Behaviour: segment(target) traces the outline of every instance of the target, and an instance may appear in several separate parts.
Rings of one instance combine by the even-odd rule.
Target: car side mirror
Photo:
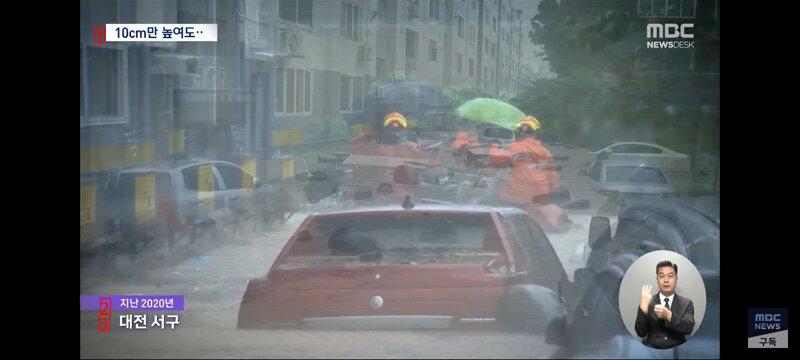
[[[594,249],[612,241],[611,233],[610,222],[609,217],[594,216],[591,219],[587,244],[592,249]]]
[[[253,187],[256,188],[260,188],[262,184],[259,178],[258,177],[254,177],[253,180]]]

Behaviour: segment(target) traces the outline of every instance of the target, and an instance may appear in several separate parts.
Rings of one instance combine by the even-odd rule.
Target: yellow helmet
[[[531,130],[535,131],[539,131],[541,130],[541,126],[539,122],[535,117],[529,115],[525,117],[517,124],[517,128],[521,128],[523,126],[528,126]]]
[[[401,113],[397,112],[392,112],[385,116],[384,119],[383,126],[390,126],[390,124],[394,123],[398,124],[398,126],[405,128],[408,126],[407,121],[403,115]]]

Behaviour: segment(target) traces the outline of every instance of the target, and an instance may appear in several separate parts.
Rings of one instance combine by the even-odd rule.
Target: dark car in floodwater
[[[573,311],[563,325],[570,335],[565,342],[565,357],[594,358],[718,358],[720,329],[719,287],[720,263],[719,196],[700,198],[679,198],[657,201],[639,201],[623,208],[619,214],[617,227],[612,236],[609,219],[602,217],[592,218],[588,243],[590,250],[586,266],[576,270],[574,275],[577,303]],[[629,266],[640,256],[655,250],[667,250],[675,252],[689,259],[697,268],[706,288],[706,309],[702,325],[684,345],[665,350],[654,349],[644,345],[630,334],[620,318],[618,303],[621,280]]]

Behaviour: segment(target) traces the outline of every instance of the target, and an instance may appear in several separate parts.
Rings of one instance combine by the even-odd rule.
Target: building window
[[[496,58],[496,47],[494,41],[491,45],[491,54],[492,58]]]
[[[418,18],[417,10],[419,5],[419,1],[417,0],[408,0],[409,4],[407,7],[407,13],[409,20],[414,18]]]
[[[363,18],[361,10],[356,6],[348,2],[341,2],[340,35],[354,41],[363,40],[363,32],[362,28],[363,24]]]
[[[276,75],[276,90],[275,94],[276,94],[275,104],[276,112],[282,113],[283,109],[285,90],[284,84],[285,76],[285,71],[281,68],[277,68]]]
[[[471,57],[469,60],[469,68],[468,66],[469,75],[470,77],[474,77],[474,61]]]
[[[296,112],[305,112],[305,94],[304,90],[305,86],[305,74],[307,73],[301,70],[296,70]]]
[[[295,91],[296,87],[295,80],[295,69],[286,69],[285,73],[286,77],[285,84],[286,82],[286,90],[284,110],[285,113],[295,113]]]
[[[496,17],[493,17],[492,20],[493,27],[493,31],[496,32],[497,30],[497,26],[496,26],[497,24]]]
[[[475,10],[476,10],[476,0],[472,0],[472,9]]]
[[[695,10],[696,0],[638,0],[638,8],[637,12],[640,17],[659,17],[682,18],[695,18]]]
[[[258,29],[258,40],[269,40],[271,27],[268,23],[270,17],[272,13],[272,8],[273,2],[265,0],[261,0],[258,4],[258,16],[259,20]]]
[[[363,78],[358,77],[353,79],[353,93],[352,97],[353,99],[353,103],[352,107],[353,111],[363,111]]]
[[[304,111],[309,114],[312,110],[312,97],[313,89],[311,83],[311,71],[305,71],[305,84],[304,88],[305,94],[305,107]]]
[[[435,41],[431,40],[429,42],[429,61],[434,61],[434,63],[437,59],[436,45]]]
[[[281,19],[302,24],[309,26],[312,26],[313,0],[279,0],[279,15]]]
[[[128,77],[127,48],[101,47],[85,45],[80,47],[81,57],[81,125],[107,124],[128,122]]]
[[[463,58],[462,54],[456,54],[457,73],[460,74],[462,73],[462,68]]]
[[[386,78],[385,59],[381,58],[376,58],[376,75],[379,80],[385,80]]]
[[[418,34],[411,30],[406,30],[406,40],[405,51],[406,59],[416,59],[416,52],[418,44]]]
[[[202,23],[206,21],[212,20],[211,14],[212,12],[212,5],[211,1],[179,0],[177,2],[177,12],[176,17],[177,23]],[[92,13],[95,11],[95,5],[89,4]],[[93,1],[96,3],[106,3],[106,1]]]
[[[439,0],[430,0],[429,3],[429,7],[430,7],[429,11],[430,13],[429,14],[430,18],[434,19],[439,20]]]
[[[456,16],[457,20],[457,33],[458,37],[463,38],[463,18],[459,16]]]
[[[363,111],[363,78],[359,77],[352,77],[343,75],[340,79],[340,112],[358,112]]]
[[[311,72],[300,69],[286,68],[278,68],[276,72],[276,112],[288,114],[306,114],[312,112],[312,77]]]
[[[351,111],[351,82],[352,78],[347,76],[342,76],[340,80],[340,111]]]
[[[715,6],[714,19],[717,20],[718,20],[719,16],[718,17],[719,9],[719,0],[716,0],[715,2]]]

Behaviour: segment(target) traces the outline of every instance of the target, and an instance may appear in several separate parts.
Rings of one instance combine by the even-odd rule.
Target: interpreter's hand
[[[651,289],[652,291],[652,285],[643,285],[641,291],[640,308],[646,315],[648,312],[648,306],[652,298]]]
[[[664,306],[659,304],[658,304],[654,306],[654,312],[656,316],[660,319],[664,319],[670,321],[671,321],[671,311]]]

